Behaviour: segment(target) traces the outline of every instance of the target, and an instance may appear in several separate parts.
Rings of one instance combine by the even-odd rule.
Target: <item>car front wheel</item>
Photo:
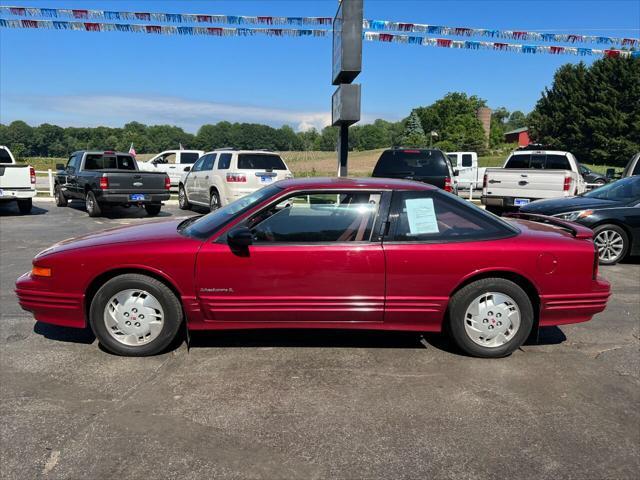
[[[609,224],[598,226],[594,231],[594,242],[599,254],[599,263],[605,265],[612,265],[617,263],[624,258],[627,252],[629,243],[628,236],[622,228],[616,225]]]
[[[127,356],[146,356],[160,353],[166,349],[176,337],[183,318],[180,302],[173,292],[162,282],[142,274],[123,274],[108,281],[98,290],[91,303],[90,310],[90,323],[94,333],[103,347],[115,354]]]
[[[464,287],[454,294],[450,303],[449,315],[449,329],[454,342],[467,354],[478,357],[495,358],[507,356],[522,345],[529,335],[533,325],[534,317],[533,306],[526,292],[514,282],[500,278],[487,278],[472,283]]]

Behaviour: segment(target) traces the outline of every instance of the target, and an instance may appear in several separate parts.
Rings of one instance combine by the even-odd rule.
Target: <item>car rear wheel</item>
[[[629,242],[627,233],[620,226],[609,224],[596,227],[594,231],[594,242],[599,254],[599,263],[605,265],[612,265],[617,263],[624,258],[628,250]]]
[[[27,199],[23,199],[17,200],[18,209],[21,214],[27,214],[31,213],[32,207],[32,200],[33,199],[29,198]]]
[[[210,192],[210,197],[209,206],[211,212],[220,208],[220,198],[218,193],[215,189]]]
[[[89,191],[85,196],[86,210],[90,217],[98,217],[102,214],[102,210],[93,192]]]
[[[183,185],[180,185],[179,188],[178,194],[179,208],[183,210],[189,210],[191,206],[187,198],[186,192]]]
[[[90,323],[94,333],[102,346],[112,353],[127,356],[145,356],[157,354],[165,350],[177,336],[183,317],[180,302],[173,292],[163,283],[153,278],[139,274],[124,274],[107,281],[97,292],[90,305]]]
[[[161,210],[161,205],[159,204],[145,204],[144,207],[149,217],[150,216],[155,216],[159,214]]]
[[[56,206],[61,207],[66,207],[68,204],[68,199],[65,197],[63,192],[59,185],[57,185],[55,190],[55,194]]]
[[[471,283],[460,290],[451,298],[449,313],[449,329],[454,342],[467,354],[478,357],[495,358],[507,356],[523,344],[531,332],[534,316],[532,303],[525,291],[515,283],[501,278],[487,278]]]

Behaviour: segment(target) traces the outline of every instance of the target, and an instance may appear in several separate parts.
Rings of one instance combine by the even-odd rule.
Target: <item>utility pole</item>
[[[361,100],[361,92],[360,85],[351,83],[361,71],[362,53],[363,0],[339,0],[339,6],[333,22],[333,45],[332,84],[338,86],[332,97],[332,125],[340,127],[338,142],[338,177],[348,176],[348,129],[350,125],[360,120]]]

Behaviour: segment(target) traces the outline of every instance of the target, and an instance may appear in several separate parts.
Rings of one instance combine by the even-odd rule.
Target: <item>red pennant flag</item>
[[[86,10],[74,10],[76,9],[72,10],[73,17],[77,19],[84,19],[88,18],[88,11]]]
[[[494,45],[494,49],[497,49],[502,50],[507,48],[508,46],[508,44],[507,43],[495,42]]]
[[[151,19],[150,13],[140,12],[136,12],[135,15],[136,19],[144,21],[150,21]]]
[[[84,22],[85,30],[88,31],[101,31],[100,25],[97,23]]]
[[[382,33],[380,34],[379,35],[379,40],[382,42],[392,42],[394,35],[390,34]]]
[[[146,32],[149,33],[158,33],[158,34],[162,32],[161,26],[155,25],[149,25],[144,27],[146,27]]]
[[[632,46],[636,44],[636,39],[630,38],[623,38],[622,41],[622,45],[630,45]]]
[[[442,47],[450,47],[452,43],[452,40],[448,39],[442,39],[438,38],[440,39],[436,39],[437,43],[437,46]]]
[[[567,40],[568,38],[568,42],[572,43],[581,42],[583,41],[583,36],[579,35],[569,34]]]
[[[258,16],[257,19],[258,23],[272,24],[273,22],[273,18],[270,16]]]
[[[456,27],[454,30],[455,35],[464,36],[470,36],[471,32],[471,29],[462,27]]]
[[[22,23],[23,28],[39,28],[38,23],[37,21],[33,20],[21,20],[21,25]]]
[[[210,35],[218,36],[222,36],[223,32],[223,29],[219,27],[210,27],[208,28],[207,29],[207,33]]]
[[[212,21],[212,17],[209,15],[197,15],[197,22],[204,23],[211,23]]]
[[[549,49],[550,53],[553,54],[560,54],[564,52],[565,50],[565,48],[561,46],[550,46]]]
[[[527,36],[527,32],[523,31],[514,31],[513,34],[513,38],[518,39],[526,38]]]
[[[615,58],[620,56],[620,51],[618,50],[608,49],[610,50],[604,50],[605,56]]]
[[[402,31],[410,31],[413,29],[414,25],[413,23],[399,23],[398,26],[399,30]]]
[[[21,16],[25,16],[26,14],[26,9],[21,7],[10,7],[9,9],[11,14],[14,15]]]

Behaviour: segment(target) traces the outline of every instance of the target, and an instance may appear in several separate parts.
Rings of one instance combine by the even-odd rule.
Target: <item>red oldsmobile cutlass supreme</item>
[[[16,290],[22,308],[32,312],[38,321],[77,328],[90,326],[103,346],[114,353],[136,356],[151,355],[167,349],[184,321],[190,330],[265,328],[336,328],[429,331],[438,332],[446,328],[457,345],[468,354],[483,357],[506,356],[522,344],[533,329],[544,326],[583,322],[605,309],[611,287],[597,275],[598,258],[590,230],[576,224],[534,215],[505,221],[453,195],[421,183],[388,179],[307,179],[285,180],[268,186],[207,215],[114,229],[61,242],[35,256],[32,271],[17,279]]]

